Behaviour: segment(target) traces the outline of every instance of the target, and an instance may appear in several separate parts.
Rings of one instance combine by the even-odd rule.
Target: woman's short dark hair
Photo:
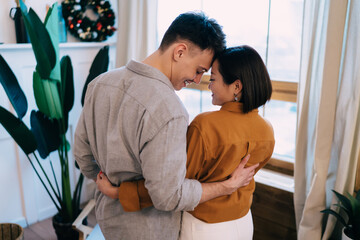
[[[217,58],[219,65],[219,70],[226,84],[231,85],[235,80],[239,79],[242,84],[242,93],[240,101],[243,103],[243,111],[246,113],[263,105],[271,98],[272,90],[272,86],[268,71],[265,65],[257,51],[251,47],[244,44],[243,46],[233,47],[225,49]]]
[[[189,41],[200,47],[201,50],[209,49],[214,51],[214,55],[216,55],[220,52],[224,50],[226,46],[225,35],[222,30],[222,27],[213,19],[209,19],[204,13],[200,12],[188,12],[179,15],[172,23],[169,27],[164,36],[160,45],[160,49],[164,50],[173,43],[180,39]]]

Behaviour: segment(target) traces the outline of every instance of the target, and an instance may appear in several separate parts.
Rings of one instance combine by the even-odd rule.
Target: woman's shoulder
[[[254,134],[259,133],[263,138],[274,139],[274,130],[272,125],[270,121],[267,119],[259,115],[257,118],[257,121],[253,121],[254,127],[256,130]]]
[[[218,117],[219,111],[210,111],[208,112],[204,112],[197,115],[192,122],[197,123],[202,123],[202,124],[211,122],[215,120]]]
[[[267,119],[259,115],[259,117],[261,120],[262,124],[264,127],[265,128],[266,128],[272,131],[273,133],[273,127],[270,121]]]

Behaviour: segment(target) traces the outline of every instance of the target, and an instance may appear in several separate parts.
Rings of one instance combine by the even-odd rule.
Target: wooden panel
[[[292,102],[297,102],[297,91],[298,83],[294,82],[277,81],[273,80],[272,83],[273,91],[272,96],[271,98],[275,100],[287,101]]]
[[[298,83],[294,82],[290,82],[273,80],[272,79],[272,83],[273,91],[271,99],[284,101],[293,102],[297,102],[297,95]],[[209,90],[208,87],[210,76],[211,75],[203,75],[200,84],[190,84],[187,88],[202,90]]]
[[[256,183],[256,189],[254,195],[252,207],[251,209],[254,223],[254,240],[273,240],[284,239],[289,240],[296,239],[296,232],[295,215],[293,201],[293,193],[274,188],[260,183]]]
[[[195,89],[203,91],[209,91],[208,87],[210,76],[211,75],[203,75],[201,79],[201,80],[200,84],[197,84],[193,83],[187,86],[186,88]]]
[[[297,96],[293,94],[285,92],[281,92],[273,91],[271,98],[272,99],[274,100],[278,100],[290,102],[297,102]]]
[[[272,157],[269,161],[265,166],[266,169],[268,169],[285,174],[292,176],[294,175],[294,164],[291,162],[286,161],[276,158]]]
[[[357,169],[356,176],[355,189],[354,189],[356,192],[360,190],[360,152],[358,156]]]
[[[269,224],[268,220],[265,220],[260,217],[256,217],[258,218],[254,219],[254,224],[257,226],[261,226],[261,230],[257,227],[255,227],[254,232],[254,240],[282,240],[280,239],[286,240],[297,239],[296,232],[291,229],[285,227],[280,225],[274,224]]]

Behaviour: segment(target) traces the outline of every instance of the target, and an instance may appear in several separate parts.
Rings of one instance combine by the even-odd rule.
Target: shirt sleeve
[[[186,165],[187,169],[186,178],[199,180],[202,167],[202,163],[206,152],[205,149],[205,145],[199,129],[192,124],[188,127],[187,136],[187,163]],[[144,180],[139,180],[134,182],[124,182],[120,184],[119,191],[119,200],[122,205],[124,210],[128,212],[132,212],[139,211],[145,207],[154,206],[148,192],[144,185]]]
[[[145,182],[145,186],[149,193],[155,208],[165,211],[191,211],[197,206],[200,200],[202,192],[201,184],[197,180],[185,179],[186,169],[186,136],[187,122],[182,116],[171,120],[164,126],[159,131],[150,141],[146,143],[141,152],[140,156],[143,175]]]
[[[74,148],[73,150],[75,159],[80,168],[81,172],[89,179],[96,179],[98,173],[99,173],[100,169],[96,162],[92,151],[89,143],[88,134],[86,128],[85,119],[84,115],[85,107],[84,108],[78,122],[74,136]]]

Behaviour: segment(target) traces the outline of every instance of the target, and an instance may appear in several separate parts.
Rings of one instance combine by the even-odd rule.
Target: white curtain
[[[118,19],[116,61],[116,67],[120,67],[126,65],[129,60],[134,60],[141,61],[147,57],[151,53],[156,50],[157,46],[157,0],[118,0]]]
[[[353,194],[357,162],[359,157],[360,121],[360,29],[358,24],[360,20],[360,1],[356,0],[305,0],[304,7],[304,21],[301,68],[299,85],[298,104],[298,122],[295,169],[295,188],[294,199],[298,236],[298,240],[317,239],[328,239],[332,234],[336,220],[332,216],[323,224],[323,214],[319,212],[337,201],[330,189],[343,193],[347,191]]]

